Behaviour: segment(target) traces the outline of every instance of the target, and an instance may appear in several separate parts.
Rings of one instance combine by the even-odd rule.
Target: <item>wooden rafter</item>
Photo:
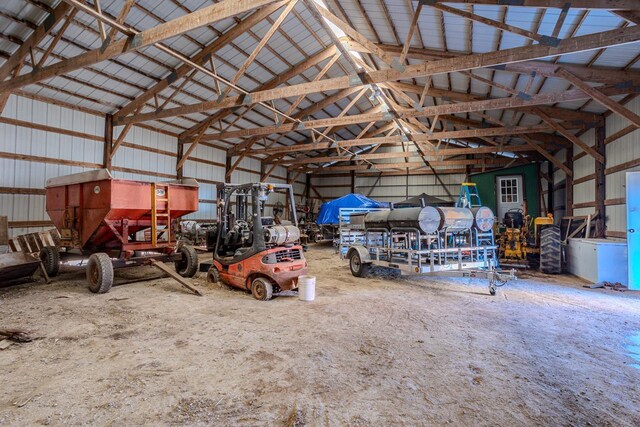
[[[268,82],[260,86],[259,90],[268,90],[279,86],[308,69],[331,57],[336,54],[336,48],[332,46],[313,55],[304,60],[290,69],[280,74],[276,77]],[[228,109],[219,112],[207,119],[193,126],[189,129],[185,131],[180,135],[180,139],[184,140],[191,135],[198,133],[203,127],[207,128],[210,124],[223,119],[234,112]]]
[[[257,45],[249,56],[241,66],[231,80],[231,84],[235,85],[238,81],[245,73],[271,38],[280,27],[286,18],[296,5],[298,0],[289,0],[289,3],[263,37],[259,41]],[[227,86],[223,94],[226,98],[231,90],[231,86]]]
[[[256,11],[223,34],[191,57],[191,61],[204,65],[211,58],[213,54],[228,44],[236,38],[280,8],[287,0],[269,5]],[[184,64],[172,71],[164,78],[152,86],[114,114],[114,118],[123,117],[133,112],[141,105],[150,100],[180,78],[184,77],[192,68]]]
[[[521,61],[554,55],[566,54],[631,43],[640,40],[640,25],[626,28],[586,35],[560,41],[557,47],[538,45],[508,49],[496,52],[492,52],[470,55],[460,58],[445,59],[406,67],[405,71],[390,69],[368,72],[367,84],[380,83],[405,79],[466,70]],[[313,82],[305,83],[264,91],[252,92],[250,102],[262,102],[324,91],[344,89],[355,85],[364,86],[357,75],[352,75]],[[245,102],[243,97],[229,97],[221,101],[210,101],[167,110],[156,115],[152,114],[143,114],[128,120],[141,121],[205,111],[217,108],[229,108],[241,105]],[[126,124],[127,120],[123,120],[117,121],[116,125]]]
[[[20,46],[17,50],[0,68],[0,82],[11,76],[15,79],[21,70],[28,55],[33,55],[33,50],[56,26],[66,15],[70,8],[66,3],[61,3],[52,11],[49,14],[45,19]],[[0,114],[7,102],[11,92],[10,90],[0,91]],[[60,34],[65,31],[67,23],[64,27],[58,33]],[[46,51],[43,56],[43,60],[49,55]],[[36,62],[33,58],[30,63],[35,66]],[[73,18],[69,17],[68,22]]]
[[[525,99],[517,97],[502,98],[425,107],[422,111],[407,110],[396,113],[396,117],[392,117],[387,113],[379,113],[359,114],[335,118],[305,121],[301,124],[284,124],[280,126],[269,126],[229,132],[222,134],[208,134],[203,140],[233,138],[239,138],[260,135],[267,135],[275,133],[284,133],[296,130],[324,128],[324,127],[346,125],[376,121],[386,121],[393,118],[400,119],[406,119],[414,117],[430,117],[438,115],[444,115],[469,112],[479,112],[487,110],[543,105],[590,98],[585,93],[577,89],[560,93],[554,92],[541,94]],[[625,93],[636,90],[634,88],[626,87],[608,86],[602,90],[609,95]]]
[[[225,0],[219,3],[206,7],[192,13],[158,25],[143,31],[131,38],[114,41],[104,48],[99,48],[53,64],[29,74],[16,77],[0,84],[0,92],[14,90],[24,86],[36,83],[53,77],[96,64],[108,59],[155,44],[169,38],[180,35],[192,30],[274,2],[277,0]]]
[[[500,21],[496,21],[485,17],[439,3],[436,3],[431,6],[442,11],[460,16],[473,21],[478,22],[506,31],[519,35],[549,46],[557,46],[559,39],[552,37],[542,35],[507,24]]]
[[[630,121],[634,126],[640,127],[640,116],[636,114],[617,102],[613,100],[596,88],[589,85],[565,69],[561,69],[558,74],[588,95],[596,101],[605,107]]]
[[[550,126],[556,131],[590,155],[600,163],[605,163],[605,158],[591,147],[579,139],[578,137],[571,133],[564,127],[546,114],[540,110],[535,108],[531,111],[537,115],[546,123]]]
[[[495,0],[436,0],[439,2],[468,4],[499,5],[518,7],[562,8],[566,2],[554,0],[519,0],[515,1]],[[637,2],[634,0],[570,0],[571,8],[582,9],[604,9],[611,10],[632,9],[637,8]]]

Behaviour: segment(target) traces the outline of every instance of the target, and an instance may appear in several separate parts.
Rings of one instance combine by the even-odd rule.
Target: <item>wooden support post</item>
[[[595,209],[599,214],[596,221],[594,238],[604,238],[606,230],[606,214],[605,210],[606,190],[606,176],[605,172],[606,166],[606,157],[605,159],[605,163],[595,162]],[[606,132],[606,126],[603,122],[603,125],[596,128],[595,131],[595,150],[604,157],[606,154],[605,144]]]
[[[105,127],[104,146],[103,163],[103,167],[107,169],[111,169],[112,165],[113,136],[113,117],[111,114],[107,114],[105,118]]]
[[[8,239],[8,217],[6,216],[0,216],[0,245],[7,245],[9,244]]]
[[[229,183],[230,181],[231,183],[231,173],[230,173],[232,166],[232,158],[231,156],[227,156],[226,158],[225,167],[225,182]]]
[[[182,179],[184,176],[184,162],[180,163],[184,155],[184,144],[178,144],[177,151],[177,165],[181,165],[176,169],[176,175],[177,179]]]
[[[350,184],[351,193],[355,193],[356,191],[356,184],[355,180],[356,180],[355,176],[355,172],[353,169],[350,174],[351,181]]]
[[[311,185],[311,175],[307,173],[306,176],[305,194],[305,198],[308,204],[309,197],[310,199]]]
[[[566,194],[566,201],[565,216],[573,216],[573,199],[574,201],[573,192],[573,178],[571,174],[566,174],[565,182],[567,187],[565,188]],[[573,159],[573,151],[575,147],[571,146],[566,149],[566,159],[565,163],[568,168],[573,171],[574,164]]]

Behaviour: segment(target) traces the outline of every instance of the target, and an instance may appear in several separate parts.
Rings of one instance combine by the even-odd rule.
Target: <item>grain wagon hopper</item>
[[[120,179],[114,179],[107,169],[103,169],[49,179],[46,188],[46,210],[60,234],[60,246],[62,251],[53,250],[43,256],[45,265],[57,266],[60,258],[76,255],[89,256],[87,264],[87,276],[90,290],[97,293],[107,293],[113,284],[113,269],[148,264],[152,264],[167,272],[162,262],[174,261],[177,274],[183,277],[192,277],[198,270],[197,254],[194,249],[176,242],[172,228],[172,221],[198,210],[198,182],[192,179],[158,183],[153,183]],[[198,293],[182,280],[183,285]]]

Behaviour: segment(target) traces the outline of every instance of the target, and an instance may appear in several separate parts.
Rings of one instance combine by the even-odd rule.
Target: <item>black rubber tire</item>
[[[220,282],[220,276],[219,272],[216,267],[212,265],[209,269],[207,273],[207,282],[216,284]]]
[[[189,246],[182,246],[179,251],[182,256],[181,260],[175,261],[175,269],[178,274],[183,277],[190,278],[194,276],[197,273],[199,264],[197,252],[193,247]]]
[[[43,264],[46,272],[49,277],[54,277],[58,275],[60,267],[60,254],[58,250],[55,246],[45,246],[40,250],[39,257]]]
[[[266,301],[271,299],[273,295],[273,286],[271,282],[267,279],[262,277],[258,277],[252,281],[251,288],[252,295],[258,300],[262,301]]]
[[[95,253],[90,256],[87,265],[86,275],[90,290],[95,293],[102,294],[107,293],[111,288],[113,284],[114,274],[112,262],[108,255],[104,253]]]
[[[357,277],[361,277],[363,278],[368,276],[370,272],[371,268],[371,264],[367,263],[363,263],[359,253],[357,250],[353,250],[349,258],[349,265],[353,276]]]
[[[540,239],[540,270],[546,274],[560,274],[562,270],[562,257],[561,236],[560,227],[553,225],[555,226],[546,226],[541,230]]]

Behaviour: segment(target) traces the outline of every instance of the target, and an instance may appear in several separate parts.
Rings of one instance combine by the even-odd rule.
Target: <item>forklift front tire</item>
[[[273,286],[269,280],[265,278],[259,277],[254,279],[251,286],[251,291],[253,296],[258,300],[262,301],[266,301],[271,299],[273,294]]]
[[[218,269],[214,266],[212,265],[209,269],[207,273],[207,282],[216,284],[220,282],[220,277]]]

